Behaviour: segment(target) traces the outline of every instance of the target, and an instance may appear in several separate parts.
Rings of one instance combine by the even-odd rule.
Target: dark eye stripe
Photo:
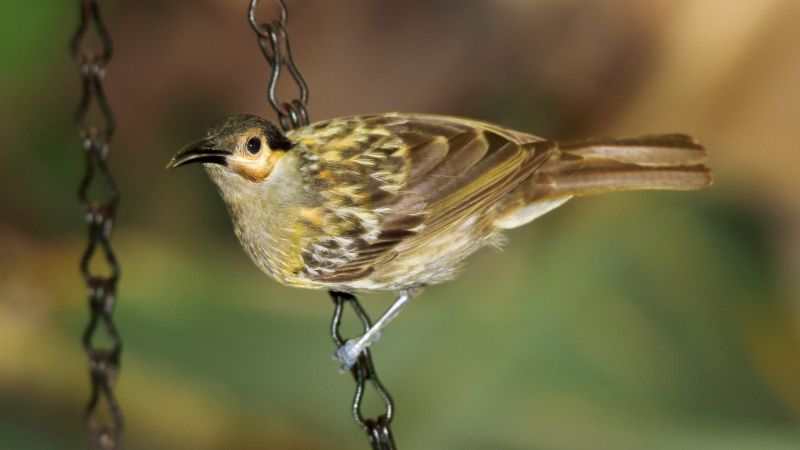
[[[257,137],[252,137],[248,140],[247,145],[247,149],[250,153],[254,154],[258,153],[261,148],[261,140]]]

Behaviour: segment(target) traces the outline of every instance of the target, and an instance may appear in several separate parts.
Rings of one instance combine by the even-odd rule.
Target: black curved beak
[[[204,139],[191,144],[185,147],[168,162],[165,169],[172,169],[190,163],[210,163],[214,164],[227,165],[227,159],[232,153],[214,148],[212,140]]]

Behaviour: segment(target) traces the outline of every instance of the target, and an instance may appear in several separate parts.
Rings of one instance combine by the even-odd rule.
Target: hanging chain
[[[367,432],[373,449],[389,450],[395,448],[390,425],[392,420],[394,407],[392,397],[380,381],[375,370],[369,349],[365,349],[360,354],[357,361],[350,370],[356,384],[356,390],[352,407],[356,421]],[[345,303],[349,303],[354,312],[363,323],[365,330],[369,330],[372,324],[367,314],[353,294],[331,291],[330,294],[335,304],[335,308],[331,326],[331,336],[338,349],[347,341],[340,335],[340,330]],[[363,396],[367,380],[384,402],[385,412],[374,418],[365,418],[361,410]]]
[[[255,16],[259,0],[250,0],[248,15],[249,23],[257,35],[259,45],[263,54],[272,68],[268,91],[268,101],[277,113],[281,126],[284,131],[307,125],[309,121],[306,106],[308,99],[308,88],[293,60],[285,27],[288,19],[288,13],[283,0],[276,0],[280,10],[279,19],[268,23],[258,23]],[[390,426],[394,409],[392,397],[378,379],[368,348],[360,354],[356,363],[350,370],[356,384],[356,389],[352,409],[356,422],[367,432],[373,449],[390,450],[395,448]],[[345,303],[349,304],[367,331],[371,326],[371,321],[356,297],[350,294],[330,291],[330,294],[335,304],[335,308],[331,327],[331,336],[338,349],[345,342],[340,333],[340,329]],[[366,418],[360,408],[368,380],[384,403],[385,412],[374,418]],[[299,90],[299,97],[287,102],[281,102],[277,99],[276,90],[278,80],[285,65]]]
[[[272,69],[268,90],[268,101],[277,113],[281,127],[285,130],[291,129],[306,125],[309,123],[306,107],[308,100],[308,88],[293,60],[287,33],[285,27],[288,20],[288,13],[283,0],[276,0],[280,8],[280,14],[279,19],[268,23],[256,21],[255,15],[258,7],[259,0],[250,0],[248,19],[251,26],[258,36],[258,42],[262,52]],[[278,81],[284,66],[289,71],[299,91],[299,97],[287,102],[279,101],[276,94]]]
[[[122,343],[112,318],[117,292],[117,287],[120,271],[110,240],[115,215],[119,201],[119,195],[108,165],[109,143],[115,131],[115,121],[106,96],[103,83],[105,68],[112,56],[112,42],[100,14],[98,0],[79,0],[81,13],[79,26],[72,40],[72,55],[81,66],[82,96],[75,116],[86,160],[86,170],[79,187],[79,197],[88,227],[88,244],[80,262],[80,269],[87,286],[90,311],[90,319],[82,337],[83,346],[89,360],[91,391],[85,414],[93,447],[101,449],[119,449],[121,445],[121,433],[123,426],[123,415],[114,395],[113,387],[119,371]],[[98,250],[102,251],[109,274],[96,273],[91,268],[91,260]],[[97,174],[100,178],[106,198],[95,200],[89,192]],[[91,105],[96,104],[103,119],[103,124],[86,123]],[[110,341],[109,346],[95,346],[94,339],[101,323]],[[86,46],[90,27],[98,35],[101,47],[95,50]],[[105,398],[111,418],[103,420],[99,416],[98,408],[101,398]]]

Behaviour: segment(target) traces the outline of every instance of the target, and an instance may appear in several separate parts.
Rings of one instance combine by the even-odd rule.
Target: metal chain
[[[280,10],[279,19],[271,22],[257,22],[255,15],[260,0],[250,0],[248,15],[249,23],[257,35],[260,48],[272,69],[268,92],[268,101],[277,113],[282,128],[285,131],[309,124],[306,106],[308,99],[308,88],[302,76],[293,61],[287,33],[285,28],[288,18],[287,8],[283,0],[276,0]],[[351,373],[356,383],[356,388],[352,409],[356,422],[367,432],[373,449],[391,450],[396,448],[390,427],[393,415],[394,405],[390,394],[381,383],[375,369],[368,348],[360,354],[356,363],[351,369]],[[370,328],[371,322],[367,314],[354,295],[345,293],[331,291],[330,294],[335,304],[331,328],[331,336],[337,348],[345,343],[340,331],[345,304],[349,304],[364,326],[366,331]],[[374,418],[368,418],[363,415],[361,408],[367,380],[384,402],[385,412]],[[299,91],[299,97],[288,102],[281,102],[277,99],[276,92],[277,83],[284,66],[288,69]]]
[[[288,20],[288,13],[283,0],[276,0],[280,8],[280,18],[271,22],[257,22],[256,17],[259,0],[250,0],[248,12],[248,21],[257,35],[260,48],[272,69],[268,90],[268,101],[277,113],[281,127],[287,130],[307,125],[309,121],[306,106],[308,102],[308,88],[293,60],[288,37],[285,27]],[[284,66],[288,69],[299,91],[299,97],[287,102],[279,101],[276,94],[278,81]]]
[[[90,319],[82,337],[83,347],[88,357],[91,386],[90,398],[85,410],[85,418],[89,428],[92,446],[101,449],[119,449],[121,445],[121,434],[123,426],[123,416],[114,394],[113,387],[119,372],[122,343],[112,317],[116,299],[120,269],[110,242],[110,237],[119,200],[119,194],[108,165],[109,143],[115,131],[115,120],[106,96],[103,83],[106,67],[112,56],[112,43],[106,27],[101,18],[98,0],[79,0],[81,14],[79,26],[73,38],[71,46],[73,56],[79,64],[82,83],[82,95],[75,118],[78,126],[86,163],[86,170],[79,187],[79,197],[88,227],[88,244],[80,262],[80,269],[88,289]],[[102,252],[107,270],[107,274],[92,271],[91,262],[98,249]],[[87,123],[90,108],[95,103],[102,117],[102,124]],[[105,199],[92,198],[90,188],[98,177],[105,194]],[[94,30],[100,41],[100,49],[94,49],[87,46],[90,29]],[[97,346],[94,342],[98,332],[104,330],[110,342],[109,346]],[[98,408],[101,398],[105,398],[111,418],[100,418]]]
[[[369,349],[365,349],[359,356],[357,361],[351,369],[351,373],[356,383],[356,389],[352,408],[357,423],[368,433],[373,449],[396,449],[390,427],[393,416],[394,407],[392,397],[380,381],[375,370]],[[340,330],[345,303],[349,304],[363,324],[366,331],[373,325],[367,314],[353,294],[331,291],[330,294],[335,304],[335,308],[331,326],[331,337],[338,348],[347,341],[340,335]],[[365,418],[361,410],[361,406],[364,392],[367,380],[384,402],[385,412],[374,418]]]

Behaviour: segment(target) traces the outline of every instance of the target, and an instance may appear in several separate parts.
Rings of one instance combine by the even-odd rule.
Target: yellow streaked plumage
[[[438,283],[453,276],[463,259],[482,246],[496,241],[502,229],[521,225],[558,206],[574,196],[629,189],[697,189],[712,183],[703,148],[684,135],[665,135],[631,139],[610,139],[561,144],[480,121],[443,116],[396,113],[345,118],[315,123],[282,135],[274,126],[256,116],[240,115],[224,120],[211,129],[205,139],[210,151],[226,151],[226,164],[204,164],[229,207],[238,238],[256,264],[279,281],[297,286],[351,291],[362,290],[398,290]],[[264,143],[256,154],[243,150],[254,135]],[[274,149],[269,136],[280,141]]]
[[[521,226],[577,196],[633,189],[697,190],[713,183],[703,147],[686,135],[657,135],[628,139],[602,139],[560,144],[537,136],[470,119],[433,115],[393,113],[335,119],[316,123],[283,134],[269,122],[253,115],[239,115],[226,118],[211,127],[203,139],[172,159],[168,167],[201,161],[217,187],[230,211],[236,234],[250,258],[264,271],[282,283],[303,287],[350,291],[396,290],[407,293],[452,278],[465,258],[483,246],[498,242],[503,229]]]

